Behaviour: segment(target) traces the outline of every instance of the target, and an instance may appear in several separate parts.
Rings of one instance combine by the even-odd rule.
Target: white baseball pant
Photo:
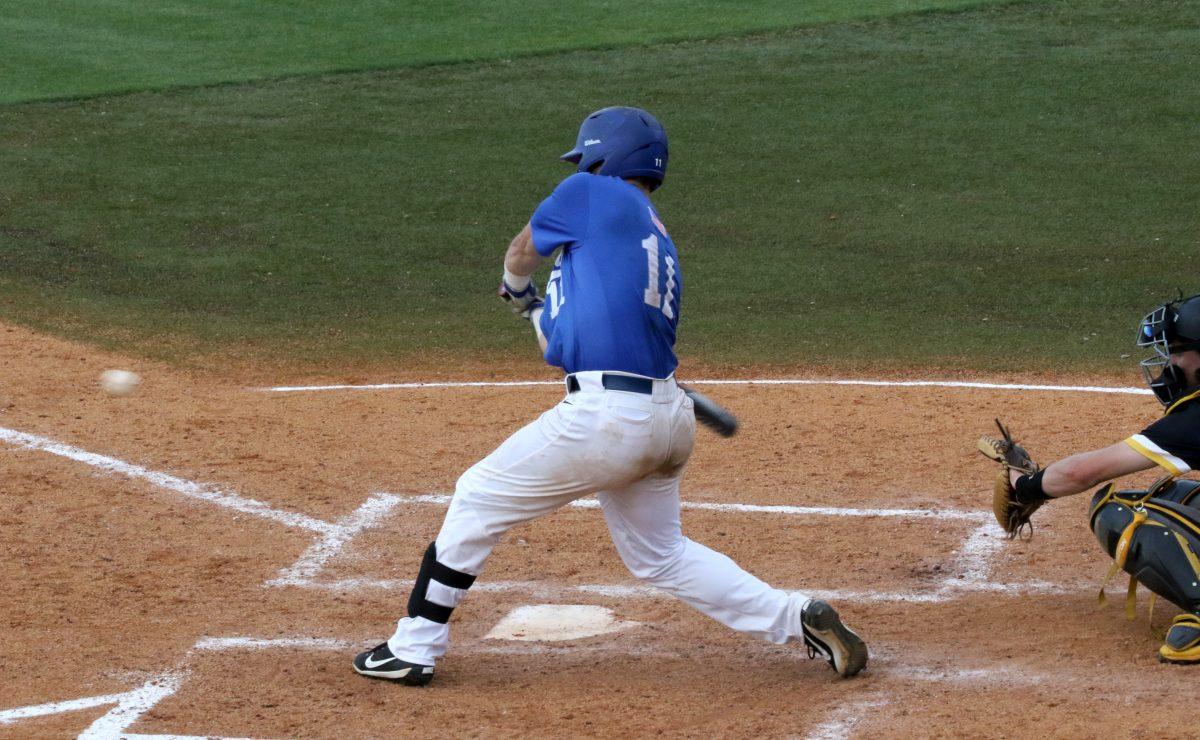
[[[672,379],[653,381],[652,395],[604,389],[600,371],[574,374],[581,388],[513,435],[461,476],[436,543],[437,562],[466,574],[478,575],[501,536],[515,525],[532,520],[584,496],[596,493],[618,553],[633,575],[665,591],[727,626],[773,643],[802,639],[801,614],[810,599],[803,594],[775,589],[746,572],[726,556],[684,537],[681,531],[679,489],[683,468],[693,448],[695,425],[692,403]],[[395,656],[411,663],[431,665],[447,651],[449,626],[419,616],[402,618],[387,645]],[[467,591],[431,580],[425,598],[444,607],[456,607]]]

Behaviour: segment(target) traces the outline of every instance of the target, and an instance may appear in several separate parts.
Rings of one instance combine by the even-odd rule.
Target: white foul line
[[[961,381],[924,381],[920,380],[902,381],[844,379],[701,379],[685,381],[691,385],[755,385],[766,386],[789,385],[816,386],[823,385],[885,387],[926,387],[1061,392],[1081,392],[1115,394],[1152,395],[1148,388],[1128,387],[1051,385],[1045,384],[1013,384]],[[352,390],[362,391],[404,389],[443,388],[517,387],[526,386],[563,386],[563,380],[547,380],[543,381],[476,381],[444,382],[440,381],[389,383],[356,385],[346,384],[302,386],[276,386],[256,389],[263,392],[282,393]]]
[[[266,503],[160,472],[154,471],[110,457],[90,452],[58,442],[49,438],[0,427],[0,441],[28,449],[44,452],[83,463],[110,473],[114,473],[140,480],[187,497],[201,500],[244,513],[277,521],[287,526],[305,529],[327,535],[336,532],[335,525],[298,513],[275,509]]]
[[[48,438],[0,427],[0,441],[27,449],[44,452],[87,464],[109,473],[115,473],[146,482],[172,492],[244,513],[276,521],[288,526],[317,532],[319,539],[305,550],[296,562],[280,571],[279,575],[266,585],[292,585],[305,583],[319,572],[326,562],[338,554],[347,543],[365,529],[376,526],[401,500],[392,494],[380,493],[371,496],[356,510],[334,524],[302,514],[275,509],[268,504],[209,486],[73,447]]]

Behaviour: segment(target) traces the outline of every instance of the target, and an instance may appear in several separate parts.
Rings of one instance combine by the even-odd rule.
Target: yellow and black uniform
[[[1200,664],[1200,481],[1175,479],[1200,467],[1200,391],[1194,371],[1185,370],[1193,362],[1180,364],[1184,353],[1200,352],[1200,295],[1161,304],[1144,317],[1139,327],[1137,345],[1153,350],[1154,354],[1140,363],[1150,388],[1166,409],[1162,418],[1125,440],[1126,444],[1169,474],[1148,490],[1116,491],[1113,482],[1102,487],[1094,497],[1090,517],[1091,528],[1103,548],[1115,561],[1108,578],[1123,568],[1131,577],[1126,606],[1131,618],[1137,582],[1185,611],[1174,619],[1159,653],[1162,661]]]
[[[1120,568],[1132,576],[1127,601],[1127,612],[1132,620],[1135,581],[1184,610],[1174,621],[1160,650],[1160,658],[1165,661],[1180,663],[1200,663],[1200,481],[1174,480],[1150,490],[1116,491],[1113,483],[1103,486],[1092,500],[1090,526],[1101,545],[1115,562],[1109,578]],[[1177,459],[1180,451],[1176,446],[1170,454]]]
[[[1168,473],[1179,476],[1195,469],[1200,469],[1200,390],[1195,390],[1180,398],[1167,408],[1163,417],[1140,432],[1124,440],[1129,446],[1161,467]]]

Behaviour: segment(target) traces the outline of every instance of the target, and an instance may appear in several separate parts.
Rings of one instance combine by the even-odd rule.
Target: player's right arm
[[[1046,468],[1042,478],[1042,490],[1052,498],[1076,494],[1087,490],[1103,482],[1153,467],[1153,462],[1122,441],[1104,448],[1076,454],[1053,463]],[[1014,484],[1021,471],[1012,470],[1010,475]]]
[[[1179,476],[1188,473],[1197,460],[1199,447],[1194,409],[1188,408],[1176,413],[1168,413],[1139,433],[1108,447],[1071,456],[1049,466],[1043,474],[1042,487],[1048,496],[1057,497],[1078,493],[1098,484],[1130,473],[1149,469],[1157,466],[1170,475]]]

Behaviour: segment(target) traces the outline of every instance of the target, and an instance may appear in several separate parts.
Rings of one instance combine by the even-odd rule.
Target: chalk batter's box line
[[[348,581],[321,583],[314,581],[321,568],[364,529],[378,525],[404,498],[389,493],[375,493],[356,511],[334,524],[293,512],[278,510],[263,502],[86,451],[43,437],[0,428],[0,441],[82,462],[107,473],[122,475],[180,495],[318,534],[318,540],[269,585],[302,585],[315,588],[356,589],[374,586],[401,588],[410,584],[395,582]],[[984,582],[988,554],[997,538],[989,537],[986,513],[946,510],[884,509],[784,506],[702,502],[680,502],[683,509],[790,516],[933,518],[975,522],[977,526],[954,558],[967,562],[967,580],[948,579],[938,590],[928,593],[812,591],[812,597],[875,602],[892,600],[913,603],[940,603],[968,591],[986,591],[1003,593],[1062,590],[1053,584],[1031,583],[1016,585]],[[113,704],[114,708],[89,726],[80,737],[131,737],[188,738],[201,736],[161,735],[128,735],[125,731],[162,699],[175,693],[184,680],[184,673],[169,672],[156,677],[131,692],[0,711],[0,725],[26,718]],[[284,647],[310,649],[343,649],[345,643],[311,638],[279,639],[229,638],[225,640],[202,640],[195,649],[211,649]],[[589,594],[610,597],[664,596],[654,588],[613,584],[587,584],[575,587],[559,586],[548,587],[560,596]],[[483,582],[476,589],[485,592],[524,591],[545,593],[548,584],[528,582]],[[451,496],[434,494],[408,497],[409,502],[448,505]],[[572,502],[574,508],[594,509],[600,506],[593,498]],[[834,717],[819,727],[824,730],[837,729],[845,721]],[[527,650],[506,645],[495,650],[510,653]],[[943,674],[933,680],[948,680]],[[536,646],[529,651],[545,650]]]
[[[968,594],[987,593],[1002,595],[1059,594],[1085,589],[1086,585],[1072,587],[1041,581],[1002,583],[989,580],[989,558],[1005,541],[989,522],[992,517],[974,512],[947,511],[947,518],[977,523],[958,549],[948,555],[949,567],[946,577],[928,590],[894,592],[877,590],[857,591],[800,587],[794,588],[814,598],[836,601],[923,603],[943,603],[959,599]],[[602,583],[564,584],[541,581],[485,581],[475,583],[472,593],[522,593],[531,598],[549,601],[580,598],[625,599],[635,598],[668,599],[668,595],[654,587],[633,583]],[[315,572],[304,578],[288,578],[282,575],[263,585],[277,587],[290,586],[352,593],[369,589],[399,591],[411,588],[412,580],[390,579],[350,578],[322,582]],[[732,510],[798,515],[850,516],[868,518],[884,516],[907,517],[911,510],[863,509],[838,509],[733,505],[739,507]],[[447,505],[452,496],[433,494],[402,497],[394,494],[375,494],[396,498],[401,503]],[[583,499],[567,506],[582,509],[599,509],[599,501]],[[720,511],[728,511],[729,505],[698,503],[695,508],[719,507]]]
[[[378,523],[401,499],[391,494],[373,494],[362,507],[335,524],[297,513],[280,510],[260,501],[244,498],[237,494],[148,469],[107,456],[95,454],[48,438],[0,427],[0,442],[81,462],[110,474],[119,474],[192,499],[275,521],[288,527],[313,531],[319,538],[289,569],[300,581],[315,574],[359,532]],[[80,738],[139,737],[196,738],[205,736],[159,735],[129,735],[123,732],[160,701],[176,692],[187,674],[177,670],[154,676],[142,686],[128,692],[0,710],[0,726],[28,718],[115,704],[113,709],[93,723]],[[683,507],[705,510],[802,515],[851,516],[938,517],[980,522],[986,520],[986,515],[970,512],[887,509],[841,509],[834,507],[800,507],[684,502]],[[319,638],[256,639],[252,638],[229,638],[232,642],[200,640],[195,649],[208,649],[282,647],[319,648],[346,647],[342,641],[330,641],[328,646]],[[1016,586],[1001,584],[974,584],[981,590],[1040,590],[1043,586],[1056,588],[1050,584],[1027,584]],[[421,498],[430,503],[447,503],[451,497],[432,495]],[[603,590],[643,588],[596,584],[591,589]],[[599,502],[587,499],[573,504],[581,508],[596,508]],[[980,523],[964,548],[965,552],[986,526]],[[494,583],[491,589],[502,590],[514,584]],[[926,600],[917,595],[901,595],[906,600]],[[880,596],[880,592],[867,592],[858,596]],[[985,549],[976,545],[975,558]],[[941,673],[933,680],[948,680]],[[842,592],[841,596],[854,598],[854,594]],[[333,584],[310,584],[331,588]],[[480,590],[489,590],[485,583]]]
[[[1083,593],[1089,591],[1087,586],[1070,587],[1041,581],[1017,583],[1003,583],[957,579],[948,579],[930,590],[921,592],[905,591],[892,592],[875,590],[861,591],[799,587],[795,589],[810,597],[833,602],[898,603],[917,604],[941,604],[962,599],[969,594],[992,594],[1002,596],[1026,596],[1032,594],[1046,594]],[[673,600],[672,596],[656,588],[636,584],[602,583],[566,585],[535,581],[479,581],[471,588],[472,593],[520,593],[529,598],[545,601],[591,598],[610,600],[649,599]],[[285,586],[353,593],[371,589],[399,592],[412,588],[413,581],[401,579],[342,579],[333,581],[269,582],[270,586]]]
[[[279,510],[263,502],[243,497],[236,493],[187,480],[77,448],[46,437],[0,428],[0,441],[81,462],[108,473],[122,475],[179,495],[278,522],[289,527],[313,531],[319,537],[297,560],[264,585],[269,586],[317,586],[316,580],[326,563],[339,555],[346,545],[364,530],[376,526],[404,499],[388,492],[374,494],[358,509],[334,524],[293,512]],[[702,502],[682,502],[684,508],[725,512],[756,513],[796,516],[823,516],[943,518],[977,522],[979,526],[952,557],[952,562],[964,563],[967,583],[982,583],[987,575],[989,554],[1000,542],[987,534],[987,514],[952,510],[868,509],[821,507],[774,506]],[[410,496],[409,501],[446,505],[451,498],[445,495]],[[911,601],[923,599],[921,594],[880,595],[884,598]],[[582,499],[571,504],[578,508],[596,508],[599,504],[593,499]],[[959,589],[962,585],[950,578],[942,585]],[[611,588],[620,586],[596,584],[596,588]],[[361,585],[366,588],[370,581],[362,580]],[[344,588],[351,582],[341,582]]]
[[[910,519],[948,519],[976,523],[975,527],[959,547],[949,555],[949,567],[946,577],[933,588],[922,592],[851,591],[798,588],[815,598],[879,602],[940,603],[958,598],[964,593],[979,592],[1008,593],[1058,593],[1062,588],[1043,582],[1028,582],[1019,584],[997,583],[988,581],[990,556],[1002,543],[998,534],[992,532],[991,516],[985,513],[954,510],[876,509],[821,507],[775,506],[702,502],[681,502],[681,508],[723,512],[796,516],[823,516],[867,518],[890,517]],[[576,598],[583,596],[614,598],[666,598],[659,589],[635,584],[588,584],[566,585],[532,581],[482,581],[472,588],[477,592],[524,592],[535,598],[548,599]],[[301,576],[293,566],[263,585],[276,587],[291,586],[351,592],[367,589],[397,590],[412,587],[410,580],[356,578],[322,581],[318,578],[320,568],[309,569]],[[403,495],[377,492],[373,497],[384,497],[399,504],[448,505],[453,497],[445,494]],[[594,499],[579,499],[563,508],[598,509],[601,505]]]
[[[365,646],[367,642],[324,637],[295,636],[289,637],[268,637],[231,636],[200,638],[184,656],[183,664],[152,676],[140,686],[129,691],[5,709],[0,709],[0,727],[25,720],[112,705],[112,709],[89,725],[78,737],[93,740],[104,738],[152,738],[182,740],[219,737],[212,735],[190,735],[125,732],[159,703],[177,693],[192,674],[187,664],[198,654],[209,652],[274,650],[351,651]],[[892,651],[876,646],[871,666],[873,676],[909,681],[972,685],[978,683],[995,686],[999,680],[1004,684],[1030,687],[1061,684],[1063,676],[996,664],[990,666],[949,669],[934,669],[900,663],[893,655],[907,655],[909,651]],[[629,648],[613,645],[530,645],[492,644],[485,638],[456,645],[456,652],[513,655],[594,653],[631,654]],[[821,729],[836,725],[841,714],[834,713],[816,728]],[[644,647],[632,653],[654,654],[653,648]],[[761,650],[775,650],[776,646],[757,645]]]
[[[1053,392],[1077,392],[1111,394],[1151,395],[1152,391],[1146,388],[1130,387],[1050,385],[1044,384],[1018,384],[939,380],[898,380],[828,379],[700,379],[684,381],[691,385],[807,386],[918,387]],[[515,387],[542,386],[563,386],[562,380],[526,380],[522,381],[423,381],[358,385],[346,384],[299,386],[278,386],[253,389],[260,392],[284,393],[339,391],[368,391],[410,389]]]
[[[107,473],[121,475],[188,498],[204,501],[221,507],[275,521],[289,527],[312,531],[321,535],[334,537],[344,534],[344,527],[300,513],[278,509],[264,502],[244,497],[237,493],[152,470],[112,457],[84,450],[47,437],[0,427],[0,441],[16,447],[42,452],[85,464]],[[989,519],[985,513],[956,510],[886,509],[862,509],[834,507],[805,507],[703,502],[681,502],[684,508],[704,510],[794,515],[865,516],[884,516],[922,518],[949,518],[983,522]],[[451,496],[431,494],[409,498],[415,501],[426,503],[448,504]],[[599,503],[593,499],[580,499],[570,505],[582,508],[595,508]],[[397,498],[393,494],[381,493],[371,497],[383,501]]]
[[[992,521],[992,515],[988,513],[949,509],[905,509],[838,507],[812,507],[788,505],[767,505],[732,503],[680,501],[681,509],[719,512],[776,514],[786,516],[821,516],[870,518],[875,517],[922,518],[960,520],[983,524]],[[452,499],[451,494],[404,494],[383,493],[375,495],[394,496],[402,503],[416,503],[448,506]],[[600,502],[593,498],[582,498],[565,505],[570,508],[591,509],[600,509]]]
[[[317,579],[327,563],[340,555],[344,549],[361,531],[378,526],[402,502],[448,505],[451,496],[434,494],[406,498],[388,493],[374,493],[358,509],[335,523],[284,510],[239,494],[154,471],[107,456],[93,453],[47,438],[0,427],[0,441],[85,463],[109,474],[117,474],[141,481],[175,494],[266,519],[294,528],[313,531],[318,537],[293,564],[282,569],[263,586],[292,586],[344,590],[396,587],[399,582],[352,579],[323,583]],[[941,603],[969,592],[988,591],[1000,593],[1055,592],[1061,590],[1047,583],[999,584],[987,581],[991,555],[1002,542],[992,534],[987,513],[952,510],[887,509],[783,506],[703,502],[682,502],[682,508],[723,512],[804,516],[936,518],[973,522],[978,525],[950,557],[951,573],[930,592],[864,592],[814,591],[820,598],[919,603]],[[632,595],[658,595],[658,591],[635,585],[613,584],[591,584],[580,587],[561,587],[557,592],[560,597],[588,593],[598,595],[622,593]],[[544,583],[500,582],[490,587],[482,583],[478,590],[519,591],[548,595],[554,591]],[[593,509],[600,505],[593,499],[584,499],[571,503],[574,508]],[[962,571],[955,579],[954,570]]]
[[[986,513],[955,510],[942,510],[812,507],[681,501],[681,508],[729,513],[808,517],[813,516],[871,518],[934,519],[971,522],[977,525],[950,556],[951,572],[940,588],[950,587],[956,567],[962,571],[961,580],[971,583],[986,580],[989,568],[988,557],[1001,542],[989,526],[992,517]],[[448,506],[453,497],[447,494],[405,495],[377,492],[356,512],[340,521],[338,534],[324,536],[306,550],[294,564],[283,569],[263,586],[327,588],[318,578],[327,563],[340,555],[343,549],[361,532],[377,525],[400,504]],[[406,584],[392,580],[342,579],[333,588],[340,590],[353,590],[357,588],[392,588]],[[591,510],[600,509],[598,500],[585,498],[568,503],[564,508]],[[551,593],[543,587],[513,585],[510,590],[526,590],[544,595]],[[885,595],[883,600],[920,601],[920,595]],[[607,589],[638,588],[617,584],[593,584],[595,594]],[[481,582],[475,590],[487,590]],[[964,584],[953,582],[954,589]],[[560,596],[571,592],[565,589]]]

